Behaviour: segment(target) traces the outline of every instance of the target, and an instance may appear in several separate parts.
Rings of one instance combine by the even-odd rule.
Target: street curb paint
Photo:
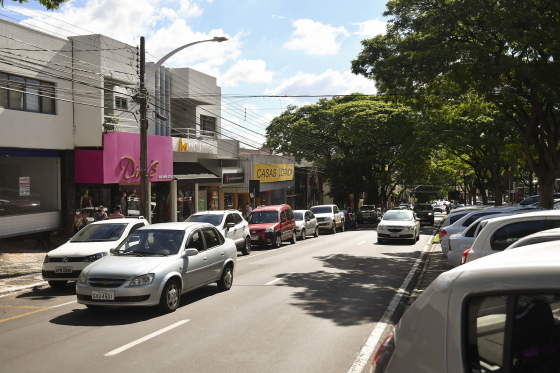
[[[35,284],[24,285],[4,290],[0,290],[0,298],[8,295],[23,291],[37,287],[42,287],[47,285],[47,281],[41,281],[43,282],[33,283]]]

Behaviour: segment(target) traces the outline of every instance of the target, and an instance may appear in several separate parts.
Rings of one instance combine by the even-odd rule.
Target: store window
[[[233,194],[224,194],[224,201],[225,209],[232,209],[234,208],[233,201]]]
[[[55,211],[58,211],[59,199],[59,158],[55,157],[2,157],[0,160],[0,192],[0,216],[24,214]]]
[[[55,87],[54,83],[47,82],[11,74],[0,73],[0,107],[12,109],[48,114],[55,114]]]
[[[183,222],[195,212],[194,205],[194,199],[195,183],[185,180],[179,180],[177,183],[177,221]]]
[[[120,184],[118,194],[117,203],[121,208],[121,213],[126,216],[131,216],[135,217],[141,215],[140,210],[140,184]]]
[[[151,193],[152,217],[152,223],[163,223],[172,221],[170,216],[171,212],[171,204],[170,193],[171,189],[170,186],[171,182],[152,182],[151,185]]]
[[[111,185],[95,184],[76,184],[76,207],[79,207],[89,221],[94,221],[94,215],[100,205],[103,205],[108,215],[112,214],[111,197]]]

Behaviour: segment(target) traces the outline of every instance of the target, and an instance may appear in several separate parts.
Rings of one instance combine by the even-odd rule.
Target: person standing
[[[247,202],[246,204],[245,215],[246,219],[248,220],[252,211],[252,209],[251,205]]]
[[[107,215],[104,211],[104,209],[102,205],[100,205],[98,211],[95,215],[95,221],[102,221],[109,218],[108,217]]]
[[[110,219],[124,218],[124,216],[120,213],[121,209],[120,205],[117,205],[116,204],[114,213],[113,213],[109,216],[109,220]]]
[[[446,208],[445,206],[446,210],[446,215],[448,215],[450,210],[449,204],[446,204]]]
[[[89,223],[86,217],[84,216],[79,208],[77,208],[75,214],[71,231],[72,235],[78,232]]]

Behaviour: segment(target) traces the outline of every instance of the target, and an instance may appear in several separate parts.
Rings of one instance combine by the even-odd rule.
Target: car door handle
[[[204,261],[207,261],[208,258],[206,257],[205,256]]]
[[[222,251],[221,256],[225,256],[225,252],[223,252]]]

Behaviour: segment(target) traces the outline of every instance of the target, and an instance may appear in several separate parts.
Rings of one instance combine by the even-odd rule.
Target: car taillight
[[[465,264],[466,263],[468,254],[472,251],[472,248],[468,248],[470,249],[465,250],[462,255],[461,261],[461,265]]]
[[[390,361],[395,349],[395,340],[392,333],[390,333],[383,342],[374,356],[372,363],[371,373],[384,373],[389,365]]]
[[[445,236],[447,233],[444,229],[440,229],[440,238]]]

